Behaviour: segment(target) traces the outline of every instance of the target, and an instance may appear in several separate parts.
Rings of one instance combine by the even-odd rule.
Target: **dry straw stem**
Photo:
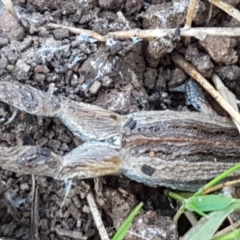
[[[186,210],[185,212],[184,210],[184,214],[191,224],[193,227],[196,223],[197,225],[197,219],[193,212],[189,211],[190,210]]]
[[[180,31],[180,36],[183,37],[194,37],[201,40],[204,40],[207,35],[212,36],[236,37],[240,36],[240,27],[228,28],[229,27],[221,28],[223,27],[218,27],[216,28],[181,28]],[[144,30],[136,29],[124,31],[121,31],[109,32],[108,35],[113,36],[118,39],[128,39],[134,37],[136,37],[142,39],[155,38],[159,38],[164,37],[170,34],[174,34],[176,30],[175,28],[173,29],[154,29]]]
[[[220,231],[217,232],[213,237],[213,239],[217,238],[229,232],[233,231],[233,230],[238,228],[240,225],[240,220],[236,222],[235,222],[229,226],[225,228]]]
[[[89,36],[98,40],[102,42],[105,42],[109,36],[113,36],[117,39],[129,39],[133,37],[136,37],[142,39],[155,38],[159,38],[164,37],[170,34],[174,34],[176,30],[175,28],[173,29],[155,29],[143,30],[137,29],[122,31],[109,32],[106,36],[103,36],[93,31],[89,30],[72,27],[57,24],[49,23],[48,26],[52,28],[67,28],[71,33],[78,34],[85,33],[89,35]],[[212,36],[238,37],[240,36],[240,27],[230,28],[222,28],[218,27],[220,28],[181,28],[180,31],[180,36],[185,37],[194,37],[198,39],[203,40],[207,35]]]
[[[227,111],[234,120],[240,124],[240,116],[238,112],[225,100],[219,92],[215,90],[215,89],[199,72],[189,63],[185,60],[182,56],[175,52],[174,51],[171,55],[171,59],[182,68],[193,78],[207,91],[208,91],[211,96]]]
[[[2,0],[2,1],[5,6],[7,10],[11,15],[17,19],[18,19],[18,16],[13,5],[12,1],[10,0]]]
[[[223,1],[219,0],[208,0],[208,1],[221,9],[227,13],[231,16],[236,19],[240,22],[240,12],[229,4]]]
[[[32,179],[32,197],[31,214],[31,235],[33,239],[39,239],[39,231],[38,233],[39,225],[39,185],[36,184],[36,180],[34,175],[31,175]]]
[[[89,192],[86,197],[92,214],[94,219],[94,221],[99,232],[99,234],[101,238],[101,240],[110,240],[108,236],[107,232],[105,228],[100,214],[96,204],[92,193],[90,192]]]
[[[191,0],[189,1],[189,5],[188,7],[186,19],[185,28],[189,28],[191,27],[194,13],[194,11],[198,2],[198,0]],[[186,38],[185,39],[185,45],[188,45],[190,43],[191,39],[192,38],[188,37]]]
[[[215,87],[218,91],[224,98],[225,100],[229,102],[234,109],[239,113],[238,108],[236,96],[224,85],[222,81],[217,74],[214,73],[212,76],[212,80],[215,86]],[[238,130],[240,134],[240,126],[237,122],[233,120],[238,129]]]
[[[210,188],[205,191],[204,192],[203,194],[205,195],[210,193],[215,192],[223,188],[223,187],[232,186],[239,185],[240,183],[240,179],[235,180],[231,181],[230,181],[216,185]]]
[[[198,2],[198,0],[190,0],[187,12],[185,27],[187,28],[191,27],[192,23],[192,21],[194,13],[195,8]]]
[[[49,23],[48,26],[48,27],[53,28],[67,28],[71,33],[78,34],[84,33],[89,35],[91,37],[96,39],[101,42],[105,42],[106,41],[105,37],[95,32],[90,30],[77,28],[73,27],[66,26],[58,24]]]

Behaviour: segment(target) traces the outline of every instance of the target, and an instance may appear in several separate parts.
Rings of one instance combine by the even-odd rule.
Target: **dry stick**
[[[110,240],[107,233],[103,223],[99,212],[96,204],[92,193],[90,192],[89,192],[86,197],[92,214],[94,219],[94,221],[96,225],[99,232],[99,234],[101,238],[101,240]]]
[[[221,9],[227,13],[231,16],[236,19],[240,22],[240,12],[229,4],[223,1],[219,0],[208,0],[208,1]]]
[[[217,92],[214,88],[192,65],[185,60],[182,56],[175,52],[174,51],[171,55],[171,59],[182,68],[193,78],[207,91],[208,91],[211,96],[229,113],[231,117],[239,123],[240,123],[240,116],[238,112],[223,98],[221,94]]]
[[[103,36],[95,32],[90,30],[77,28],[68,26],[66,26],[58,24],[49,23],[48,26],[52,28],[64,28],[68,29],[71,33],[78,34],[85,33],[89,35],[91,37],[96,39],[101,42],[105,42],[106,40],[107,39]]]

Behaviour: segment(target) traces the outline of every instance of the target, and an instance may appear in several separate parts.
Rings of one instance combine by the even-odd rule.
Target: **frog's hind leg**
[[[30,174],[47,176],[63,180],[74,178],[82,179],[121,173],[120,172],[122,163],[119,155],[119,151],[114,149],[108,143],[94,142],[89,143],[84,143],[64,156],[63,157],[52,152],[48,149],[37,146],[28,146],[6,147],[0,147],[0,164],[2,168],[11,171],[22,174]]]
[[[32,114],[42,116],[53,117],[57,117],[61,115],[61,99],[53,95],[48,94],[40,91],[28,85],[24,85],[17,82],[0,82],[0,101],[4,102],[15,107],[20,110]]]

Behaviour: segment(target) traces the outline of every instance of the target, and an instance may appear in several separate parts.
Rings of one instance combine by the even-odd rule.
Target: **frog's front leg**
[[[187,81],[179,86],[169,88],[170,91],[177,92],[181,92],[185,94],[186,102],[186,104],[187,106],[192,105],[196,110],[205,114],[214,115],[216,115],[216,112],[215,112],[207,101],[206,99],[203,91],[199,84],[195,81],[191,79]]]
[[[0,147],[0,166],[4,169],[18,173],[23,174],[43,175],[48,176],[56,176],[62,167],[63,161],[63,157],[56,154],[47,149],[36,146],[17,146],[15,147]]]
[[[121,116],[112,112],[99,107],[88,104],[76,102],[60,96],[59,97],[42,92],[28,85],[24,85],[17,82],[0,82],[0,100],[21,110],[35,115],[60,118],[62,121],[73,133],[84,141],[105,141],[119,148],[121,140],[120,129],[122,118]]]
[[[0,147],[0,163],[1,167],[7,170],[22,174],[30,174],[47,176],[63,180],[74,178],[83,179],[115,174],[120,173],[122,162],[119,152],[106,143],[96,142],[92,142],[90,143],[84,143],[64,156],[63,157],[56,154],[47,149],[36,146]]]

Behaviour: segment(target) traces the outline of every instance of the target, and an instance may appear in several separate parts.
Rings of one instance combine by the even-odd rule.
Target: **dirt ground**
[[[192,38],[190,43],[186,44],[184,40],[179,37],[178,28],[184,26],[188,0],[145,0],[80,0],[33,1],[15,0],[14,4],[19,20],[13,17],[5,8],[3,4],[0,5],[0,71],[1,81],[15,80],[32,86],[38,89],[67,97],[76,101],[87,102],[123,114],[144,110],[156,110],[169,109],[180,110],[188,108],[193,111],[192,106],[186,107],[183,94],[168,90],[190,78],[187,74],[170,60],[169,54],[175,49],[180,53],[205,77],[209,79],[214,71],[219,75],[226,85],[239,97],[240,91],[239,79],[240,75],[239,59],[240,49],[240,38],[208,37],[201,41]],[[144,207],[131,229],[126,239],[177,239],[189,226],[184,220],[180,221],[182,225],[178,228],[171,220],[177,208],[163,193],[164,188],[151,188],[129,180],[121,176],[109,177],[82,181],[74,179],[70,182],[62,182],[44,177],[36,177],[34,182],[31,176],[20,175],[4,170],[0,170],[0,183],[0,236],[4,239],[100,239],[86,198],[87,192],[92,191],[108,234],[111,238],[123,221],[140,201],[144,201]],[[45,147],[56,153],[63,155],[82,143],[80,139],[74,136],[58,119],[38,117],[22,112],[0,102],[0,146],[37,145]],[[134,38],[122,41],[109,37],[106,43],[100,42],[86,34],[75,34],[66,29],[49,27],[47,23],[55,23],[92,30],[102,35],[118,30],[162,28],[176,28],[175,34],[163,38],[146,40]],[[214,7],[209,18],[209,2],[200,1],[195,12],[193,26],[212,27],[237,27],[239,23],[220,10]],[[35,215],[31,217],[33,198],[37,207]],[[239,1],[230,1],[238,8]],[[33,197],[32,190],[34,185],[36,190]]]

